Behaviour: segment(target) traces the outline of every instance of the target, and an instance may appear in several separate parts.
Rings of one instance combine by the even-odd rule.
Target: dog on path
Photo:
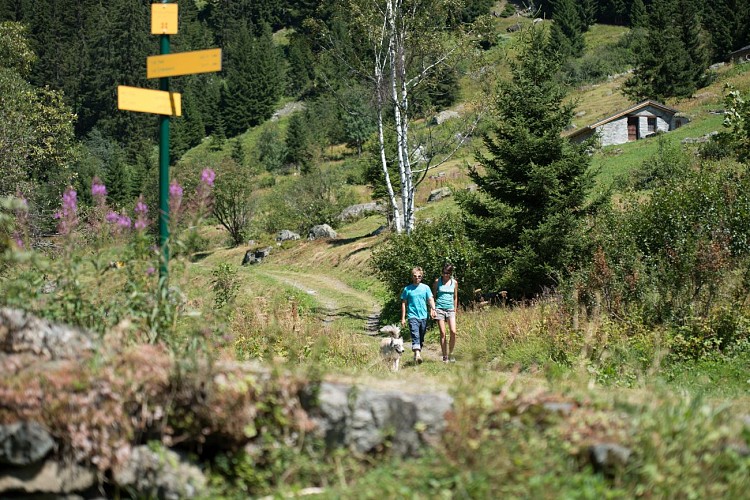
[[[390,337],[381,339],[380,350],[381,356],[389,365],[392,371],[398,371],[399,369],[401,355],[403,354],[404,350],[403,340],[400,335],[400,328],[396,325],[387,325],[380,329],[380,333],[386,333],[390,334]]]

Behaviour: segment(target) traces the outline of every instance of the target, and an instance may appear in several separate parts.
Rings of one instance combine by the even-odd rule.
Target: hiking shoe
[[[449,360],[448,356],[443,356],[442,359],[443,363],[448,363],[449,361]]]
[[[456,361],[455,357],[451,356],[448,359],[447,357],[448,362],[453,363],[457,362]]]
[[[417,364],[421,364],[423,361],[421,355],[419,351],[418,350],[415,354],[415,361]]]

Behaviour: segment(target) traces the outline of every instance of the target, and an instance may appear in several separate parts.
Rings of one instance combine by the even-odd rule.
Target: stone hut
[[[730,60],[735,64],[745,63],[746,62],[750,62],[750,44],[737,50],[729,54]]]
[[[676,129],[689,122],[688,118],[674,109],[652,100],[646,100],[629,108],[612,115],[586,127],[579,129],[567,136],[574,142],[581,142],[596,134],[602,146],[621,144],[645,138],[660,132],[666,132]]]

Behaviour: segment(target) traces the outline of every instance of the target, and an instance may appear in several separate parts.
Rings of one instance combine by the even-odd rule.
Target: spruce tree
[[[525,45],[517,61],[511,63],[512,80],[499,83],[496,99],[496,119],[484,140],[487,153],[478,153],[476,159],[480,167],[471,167],[469,175],[479,188],[473,193],[463,193],[458,199],[466,224],[468,234],[481,248],[487,268],[488,287],[501,287],[517,297],[529,297],[552,285],[573,261],[577,247],[577,232],[591,178],[586,150],[589,144],[574,144],[560,134],[572,119],[574,106],[564,102],[566,94],[555,78],[561,62],[548,57],[550,43],[542,30],[532,29],[524,33]]]
[[[709,64],[709,53],[707,48],[704,43],[699,20],[699,9],[696,5],[694,0],[677,0],[676,9],[676,24],[680,30],[680,34],[687,56],[689,63],[688,76],[696,88],[704,87],[708,82],[706,74]]]
[[[149,4],[139,0],[110,0],[93,9],[89,20],[90,25],[87,31],[87,57],[91,68],[83,84],[77,131],[80,135],[85,135],[96,125],[105,136],[115,138],[124,146],[128,155],[128,162],[135,161],[140,146],[132,146],[128,143],[140,140],[156,128],[156,116],[148,114],[117,111],[117,85],[124,85],[145,88],[154,87],[146,78],[145,63],[147,56],[159,53],[157,40],[148,33],[150,11]]]
[[[303,113],[295,113],[290,117],[286,139],[287,162],[295,166],[300,172],[305,173],[309,172],[312,165],[311,142],[307,123],[305,122]]]
[[[578,0],[577,8],[579,13],[579,17],[583,31],[588,31],[590,27],[596,22],[596,16],[597,8],[595,0]]]
[[[646,27],[647,23],[647,12],[643,0],[633,0],[630,11],[629,19],[631,28],[642,28]]]
[[[680,12],[682,0],[662,0],[651,5],[648,18],[647,34],[636,55],[636,65],[633,75],[624,84],[623,92],[634,100],[653,99],[662,101],[670,97],[689,97],[703,82],[703,75],[708,66],[704,57],[700,57],[699,46],[693,47],[685,39],[693,36],[698,38],[697,18],[690,14],[689,6],[683,6],[685,12]]]
[[[307,39],[299,34],[293,34],[290,39],[287,58],[288,62],[288,90],[291,96],[304,96],[311,89],[314,78],[314,56]]]
[[[555,0],[554,5],[554,14],[552,27],[550,32],[551,42],[548,46],[550,53],[558,54],[564,58],[579,57],[583,52],[584,46],[583,31],[580,16],[573,0]]]
[[[710,36],[711,61],[728,61],[730,53],[750,43],[749,33],[750,27],[750,5],[744,0],[715,0],[706,4],[704,8],[703,25]]]
[[[227,67],[226,90],[223,94],[222,111],[227,134],[231,137],[243,132],[271,117],[276,103],[281,95],[283,81],[279,53],[272,40],[270,28],[266,25],[257,39],[253,39],[247,26],[242,24],[234,35],[232,42],[227,48]]]

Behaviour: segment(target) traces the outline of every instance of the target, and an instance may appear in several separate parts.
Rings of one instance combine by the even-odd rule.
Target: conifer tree
[[[91,26],[87,33],[88,59],[92,69],[84,82],[77,129],[78,136],[87,134],[96,125],[105,136],[115,138],[125,147],[129,162],[134,160],[139,146],[130,147],[129,142],[142,140],[145,131],[156,130],[156,117],[147,113],[118,112],[116,90],[118,85],[123,85],[146,88],[150,87],[145,72],[145,61],[148,56],[158,53],[156,37],[152,37],[148,32],[150,9],[149,4],[140,0],[110,0],[93,9],[90,20]]]
[[[579,13],[579,17],[583,31],[588,31],[590,27],[595,23],[596,19],[596,14],[597,8],[595,0],[578,0],[577,8]]]
[[[630,24],[630,28],[642,28],[646,27],[647,23],[647,12],[643,0],[633,0],[631,7],[629,16]]]
[[[88,16],[93,7],[92,1],[52,0],[37,0],[31,4],[29,20],[37,54],[39,58],[33,69],[32,83],[41,87],[47,86],[63,92],[67,103],[75,109],[83,79],[88,75],[86,58],[80,56],[84,53],[85,41],[85,28]]]
[[[750,43],[750,4],[743,0],[717,0],[705,3],[704,14],[703,24],[710,36],[711,61],[728,61],[730,53]]]
[[[182,155],[190,149],[198,145],[206,135],[205,127],[203,122],[203,118],[198,106],[198,100],[199,96],[195,92],[194,87],[188,87],[188,90],[183,93],[182,108],[182,116],[174,119],[171,125],[170,154],[170,158],[172,162],[176,162]]]
[[[551,42],[548,46],[551,53],[558,54],[564,58],[579,57],[583,52],[584,46],[583,31],[579,12],[575,5],[574,0],[555,0],[554,4],[554,13],[553,22],[550,34]]]
[[[287,162],[297,167],[300,172],[305,173],[309,172],[311,167],[312,159],[310,139],[310,135],[302,113],[295,113],[290,117],[286,139]]]
[[[278,49],[274,46],[269,26],[265,25],[259,38],[253,39],[247,26],[242,24],[235,34],[231,44],[227,48],[227,67],[226,90],[223,94],[222,109],[226,131],[230,137],[238,134],[268,119],[272,114],[276,103],[281,94],[282,82],[281,66]]]
[[[627,0],[600,0],[599,13],[598,19],[601,22],[612,24],[623,25],[628,17],[629,7]]]
[[[313,65],[315,59],[307,39],[299,34],[295,34],[290,39],[287,58],[288,62],[288,89],[291,96],[301,96],[310,90],[315,76]]]
[[[706,72],[710,63],[708,50],[704,43],[699,19],[699,9],[696,5],[694,0],[677,0],[676,7],[676,24],[680,30],[680,34],[687,56],[689,62],[688,77],[695,86],[695,88],[700,88],[708,84]]]
[[[518,59],[511,64],[512,80],[500,83],[496,97],[496,120],[484,140],[487,152],[478,154],[476,158],[481,168],[471,167],[469,175],[479,188],[475,193],[464,193],[458,198],[467,226],[467,233],[480,247],[484,255],[489,287],[502,287],[518,297],[531,296],[554,284],[556,279],[574,260],[577,242],[576,234],[591,179],[586,144],[575,144],[560,135],[572,118],[574,106],[564,102],[565,92],[555,79],[561,61],[548,57],[550,43],[542,30],[532,29],[524,33],[525,45]]]
[[[693,46],[692,42],[698,43],[699,33],[696,16],[688,3],[681,0],[664,0],[651,4],[648,19],[648,32],[636,55],[637,59],[633,75],[624,84],[623,92],[634,100],[650,98],[662,101],[669,97],[689,97],[703,82],[703,75],[707,67],[707,60],[700,55],[700,45]],[[691,37],[697,38],[691,42],[686,41]]]

